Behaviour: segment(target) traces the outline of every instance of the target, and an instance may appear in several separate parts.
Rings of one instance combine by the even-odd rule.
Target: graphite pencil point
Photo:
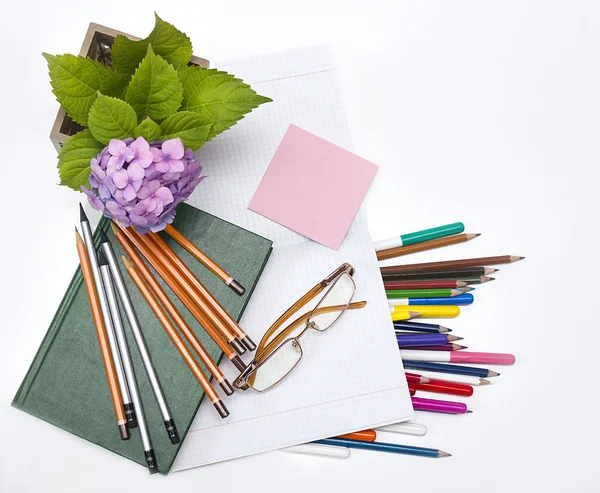
[[[79,204],[80,210],[80,222],[89,222],[88,218],[81,203]]]
[[[100,242],[101,244],[108,243],[109,241],[107,236],[103,229],[99,228],[97,229],[99,230]]]

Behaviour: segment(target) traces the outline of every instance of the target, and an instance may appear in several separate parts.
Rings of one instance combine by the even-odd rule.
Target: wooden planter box
[[[90,23],[89,27],[80,51],[79,55],[91,58],[98,61],[107,67],[112,67],[111,60],[111,50],[114,40],[117,35],[121,34],[133,40],[139,40],[140,38],[94,23]],[[83,127],[71,119],[66,113],[62,105],[58,111],[57,115],[50,134],[50,138],[55,147],[58,152],[71,136],[79,132]],[[200,57],[192,56],[189,64],[209,68],[209,61]]]

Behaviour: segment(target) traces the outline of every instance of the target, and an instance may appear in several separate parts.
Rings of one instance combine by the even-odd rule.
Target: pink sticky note
[[[335,250],[339,248],[358,209],[378,169],[376,165],[303,129],[291,124],[288,128],[269,166],[247,208]]]

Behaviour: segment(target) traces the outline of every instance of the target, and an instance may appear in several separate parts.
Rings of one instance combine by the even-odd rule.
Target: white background
[[[143,1],[55,2],[3,2],[0,19],[2,127],[1,191],[3,208],[0,349],[0,492],[209,491],[343,491],[514,491],[600,491],[595,464],[600,431],[595,410],[600,402],[594,388],[597,328],[593,292],[597,246],[599,209],[597,193],[600,122],[600,4],[592,1],[447,1],[219,1],[161,2]],[[475,413],[459,417],[419,414],[417,420],[430,428],[425,438],[382,435],[379,439],[440,448],[453,454],[452,458],[432,460],[354,450],[349,461],[298,456],[276,452],[161,477],[149,477],[144,469],[9,407],[77,264],[72,238],[80,195],[56,185],[55,152],[47,137],[57,106],[51,94],[42,53],[77,52],[90,20],[144,37],[151,30],[153,9],[191,36],[197,54],[213,61],[327,42],[333,47],[356,153],[382,166],[367,198],[371,231],[376,239],[459,220],[484,235],[470,243],[414,258],[423,259],[509,254],[528,256],[524,262],[502,267],[495,282],[476,290],[477,302],[450,324],[471,349],[514,352],[518,362],[468,401]]]

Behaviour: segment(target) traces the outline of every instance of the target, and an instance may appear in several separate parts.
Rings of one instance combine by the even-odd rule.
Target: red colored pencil
[[[461,346],[463,345],[448,343],[450,344],[445,344],[433,346],[416,346],[404,349],[419,350],[425,350],[446,351],[456,351],[463,350],[469,348],[466,346]]]
[[[413,383],[409,384],[409,389],[446,394],[449,394],[463,396],[471,396],[473,393],[473,387],[469,385],[440,381],[431,380],[429,383],[422,384]]]
[[[417,374],[407,372],[405,375],[408,383],[429,383],[430,379]]]
[[[445,280],[433,280],[411,281],[384,281],[384,286],[386,290],[401,289],[430,289],[447,288],[454,289],[468,286],[467,283],[463,281],[449,280]]]
[[[409,387],[409,393],[412,398],[413,395],[414,397],[416,393],[416,389],[410,387],[410,384]]]

